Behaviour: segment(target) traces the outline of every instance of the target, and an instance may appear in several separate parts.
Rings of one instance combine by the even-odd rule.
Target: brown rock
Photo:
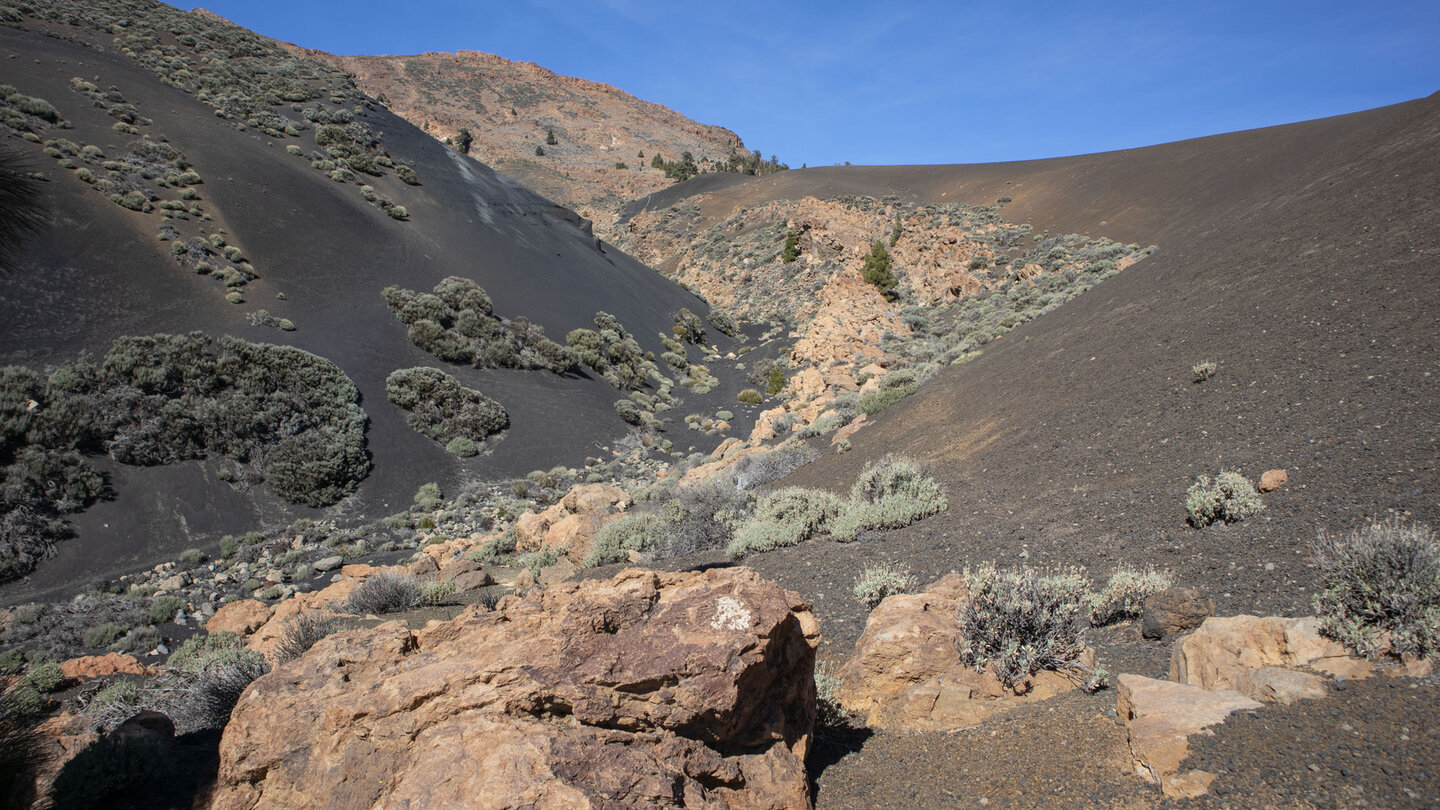
[[[495,580],[489,572],[481,570],[467,572],[457,576],[452,580],[457,592],[463,592],[493,585]]]
[[[663,574],[630,568],[611,580],[564,584],[520,598],[508,597],[493,612],[473,609],[415,632],[397,622],[334,635],[252,684],[241,698],[224,733],[212,808],[303,807],[656,807],[809,808],[804,759],[814,718],[813,664],[818,632],[807,604],[747,568]]]
[[[480,563],[466,557],[462,557],[453,560],[442,567],[438,577],[439,581],[445,582],[452,581],[460,575],[478,570],[482,567]]]
[[[1265,702],[1277,702],[1288,705],[1302,699],[1319,699],[1327,696],[1326,683],[1328,679],[1313,673],[1279,667],[1268,666],[1241,672],[1234,677],[1234,689],[1251,698]]]
[[[1117,714],[1126,725],[1136,773],[1160,785],[1166,796],[1196,795],[1197,787],[1201,793],[1211,780],[1197,772],[1178,774],[1178,767],[1188,754],[1188,737],[1221,722],[1234,711],[1259,709],[1261,704],[1232,690],[1211,690],[1124,673],[1118,677]]]
[[[516,521],[514,528],[517,541],[516,550],[521,552],[538,550],[545,543],[545,537],[550,525],[557,516],[552,515],[552,509],[541,513],[528,512],[520,516]]]
[[[1236,688],[1236,679],[1241,673],[1266,667],[1308,667],[1325,671],[1327,665],[1350,667],[1349,663],[1339,663],[1351,658],[1343,646],[1320,635],[1318,619],[1239,616],[1208,618],[1197,631],[1182,639],[1173,648],[1170,674],[1171,680],[1207,689]]]
[[[243,599],[224,604],[217,611],[206,623],[205,628],[208,632],[231,632],[241,636],[246,636],[256,631],[268,621],[273,611],[273,607],[259,600]]]
[[[1142,613],[1142,635],[1146,638],[1157,639],[1188,631],[1197,627],[1209,617],[1214,615],[1214,602],[1197,589],[1189,586],[1171,588],[1148,596],[1145,600]]]
[[[414,576],[423,576],[435,573],[439,571],[439,566],[434,557],[422,553],[408,568],[408,573]]]
[[[1260,479],[1258,487],[1259,491],[1263,493],[1272,491],[1284,485],[1288,482],[1288,474],[1285,470],[1277,469],[1272,469],[1263,473]]]
[[[65,678],[85,680],[120,674],[146,674],[147,668],[131,655],[111,652],[104,655],[76,657],[62,662],[60,665]]]
[[[569,560],[577,565],[582,562],[589,553],[596,533],[604,522],[604,516],[587,514],[571,514],[554,523],[548,532],[546,545],[565,550]]]
[[[830,444],[833,446],[843,440],[847,440],[868,424],[868,415],[862,413],[849,423],[839,428],[832,437]]]
[[[620,487],[608,484],[597,483],[577,486],[562,497],[560,504],[568,513],[591,515],[626,509],[630,504],[630,499],[627,493]]]
[[[983,719],[1026,702],[1044,699],[1075,688],[1077,684],[1059,672],[1041,671],[1026,682],[1021,696],[1007,689],[991,674],[978,672],[960,662],[958,647],[960,632],[956,614],[969,595],[963,574],[951,574],[934,583],[921,593],[888,597],[872,611],[854,654],[841,668],[838,698],[845,709],[874,727],[892,731],[945,731],[976,724]]]
[[[567,558],[562,557],[558,562],[553,565],[542,568],[536,577],[536,584],[543,588],[549,588],[572,578],[578,573],[579,568]]]
[[[384,569],[382,566],[375,566],[370,564],[356,563],[341,565],[340,572],[343,576],[362,580]]]

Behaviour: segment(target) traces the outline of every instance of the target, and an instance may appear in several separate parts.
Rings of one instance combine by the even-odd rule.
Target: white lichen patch
[[[752,619],[752,613],[733,597],[723,596],[718,599],[716,605],[715,616],[711,623],[712,629],[733,631],[744,630],[750,626]]]

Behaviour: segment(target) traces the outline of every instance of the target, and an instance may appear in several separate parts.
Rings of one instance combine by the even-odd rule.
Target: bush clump
[[[758,502],[750,519],[740,527],[726,548],[727,554],[731,559],[739,559],[749,554],[798,544],[830,528],[831,523],[845,511],[846,503],[833,493],[790,486],[766,496]]]
[[[574,370],[577,360],[573,351],[546,338],[543,328],[523,317],[508,319],[495,315],[489,294],[472,280],[451,275],[438,283],[431,293],[418,293],[392,285],[381,292],[397,319],[408,327],[408,336],[413,343],[441,360],[481,367],[500,367],[526,369],[543,369],[562,374]]]
[[[478,391],[464,387],[453,377],[437,369],[420,367],[398,370],[389,375],[386,382],[387,396],[392,403],[407,411],[409,424],[420,433],[446,446],[447,450],[463,457],[476,455],[476,444],[505,429],[509,425],[508,414],[501,405]]]
[[[636,339],[611,315],[602,311],[596,313],[594,319],[595,329],[574,329],[567,335],[566,342],[578,361],[593,369],[618,389],[642,390],[652,377],[659,377],[659,372],[654,362],[648,359]]]
[[[743,390],[737,395],[737,401],[746,404],[762,404],[764,397],[758,390],[752,388]]]
[[[911,592],[916,586],[916,579],[907,569],[885,565],[873,565],[865,568],[854,584],[852,591],[857,600],[869,608],[874,608],[887,596]]]
[[[1141,571],[1125,566],[1115,569],[1102,591],[1086,593],[1085,600],[1089,623],[1094,626],[1103,626],[1120,621],[1135,619],[1141,615],[1145,598],[1150,595],[1165,590],[1172,585],[1170,574],[1152,569]]]
[[[832,523],[830,532],[842,540],[852,539],[863,529],[897,528],[948,508],[948,500],[942,486],[933,478],[927,475],[919,463],[901,457],[887,456],[879,461],[867,465],[853,485],[845,512]]]
[[[1324,632],[1369,659],[1385,653],[1431,656],[1440,648],[1440,544],[1429,526],[1394,519],[1372,523],[1341,536],[1321,531],[1312,549],[1320,569],[1321,591],[1314,598],[1315,608],[1322,621]]]
[[[408,610],[421,606],[425,602],[418,580],[411,576],[383,572],[368,578],[352,592],[346,602],[346,611],[363,615],[373,614],[377,615]]]
[[[1104,671],[1087,667],[1081,658],[1085,648],[1079,636],[1083,628],[1083,599],[1087,584],[1081,572],[1070,570],[1046,573],[1027,568],[1001,571],[992,566],[985,566],[975,571],[966,570],[969,598],[959,615],[961,634],[959,649],[962,662],[980,671],[988,669],[1006,687],[1021,693],[1032,675],[1047,668],[1079,678],[1089,692],[1105,685]]]
[[[1222,471],[1213,481],[1207,476],[1200,476],[1187,492],[1186,507],[1190,523],[1197,528],[1202,528],[1218,521],[1229,523],[1239,521],[1263,511],[1264,504],[1257,489],[1240,473],[1232,471]]]

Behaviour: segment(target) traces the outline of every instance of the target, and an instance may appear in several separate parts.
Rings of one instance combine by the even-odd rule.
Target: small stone
[[[1288,481],[1288,475],[1286,471],[1281,469],[1271,469],[1262,474],[1258,487],[1259,491],[1263,493],[1269,492],[1285,485]]]
[[[1184,632],[1199,626],[1208,617],[1214,615],[1214,602],[1195,587],[1182,586],[1171,588],[1149,596],[1145,601],[1142,614],[1142,634],[1145,638],[1158,639]]]

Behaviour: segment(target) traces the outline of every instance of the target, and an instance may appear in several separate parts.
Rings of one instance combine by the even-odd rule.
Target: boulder
[[[341,568],[344,561],[343,557],[339,555],[332,555],[319,559],[312,564],[312,568],[319,572],[326,572]]]
[[[1235,690],[1251,698],[1265,702],[1276,702],[1287,705],[1302,699],[1315,699],[1327,697],[1326,678],[1314,673],[1280,667],[1266,666],[1251,670],[1246,670],[1236,674],[1233,680]]]
[[[271,605],[258,600],[242,599],[225,604],[205,623],[205,629],[209,632],[231,632],[243,637],[253,633],[268,621],[274,609]]]
[[[1170,588],[1150,595],[1146,598],[1143,606],[1141,626],[1143,638],[1158,639],[1189,631],[1197,627],[1215,612],[1213,601],[1196,588],[1183,586]]]
[[[476,570],[460,574],[452,580],[457,592],[463,592],[493,585],[495,581],[493,577],[488,571]]]
[[[963,574],[953,573],[937,581],[921,593],[889,596],[871,612],[854,654],[840,669],[838,698],[844,709],[873,727],[890,731],[948,731],[976,724],[986,717],[1076,688],[1074,680],[1059,672],[1043,671],[1028,679],[1017,691],[1008,689],[989,672],[978,672],[960,662],[958,611],[969,597]],[[1086,665],[1093,664],[1093,655],[1087,655]]]
[[[66,678],[84,680],[105,677],[117,674],[146,674],[147,668],[131,655],[110,652],[104,655],[77,657],[61,662],[61,670]]]
[[[1172,681],[1208,689],[1237,689],[1243,686],[1260,684],[1258,695],[1268,694],[1263,680],[1248,676],[1242,681],[1238,679],[1244,673],[1266,667],[1307,668],[1345,677],[1365,677],[1374,669],[1369,663],[1351,656],[1343,645],[1319,635],[1320,624],[1317,618],[1258,617],[1249,615],[1207,618],[1199,629],[1179,641],[1172,650],[1170,677]],[[1300,691],[1313,691],[1313,685]]]
[[[1259,491],[1263,493],[1272,491],[1288,483],[1288,474],[1285,470],[1279,469],[1272,469],[1263,473],[1260,479],[1258,486]]]
[[[1125,673],[1118,677],[1116,713],[1126,726],[1136,773],[1158,784],[1167,797],[1194,796],[1204,792],[1213,776],[1199,771],[1178,773],[1179,765],[1188,756],[1188,737],[1221,722],[1233,712],[1259,710],[1261,704],[1233,690],[1223,689],[1212,690]]]
[[[540,513],[525,513],[515,523],[516,551],[532,551],[548,546],[565,549],[573,561],[580,563],[588,553],[596,531],[632,503],[625,491],[616,486],[605,484],[590,484],[575,487],[555,504]]]
[[[224,732],[211,808],[304,807],[686,807],[809,808],[805,761],[814,719],[814,654],[820,633],[807,603],[747,568],[676,573],[629,569],[608,580],[566,584],[503,600],[494,612],[473,606],[454,619],[413,631],[398,622],[331,635],[299,658],[256,680],[242,695]]]
[[[418,556],[416,560],[408,566],[407,571],[411,576],[423,576],[435,573],[439,571],[439,566],[434,557],[423,553]]]
[[[561,498],[560,504],[568,512],[574,514],[602,514],[614,511],[622,511],[629,507],[631,501],[627,493],[619,487],[609,484],[597,483],[577,486]]]

